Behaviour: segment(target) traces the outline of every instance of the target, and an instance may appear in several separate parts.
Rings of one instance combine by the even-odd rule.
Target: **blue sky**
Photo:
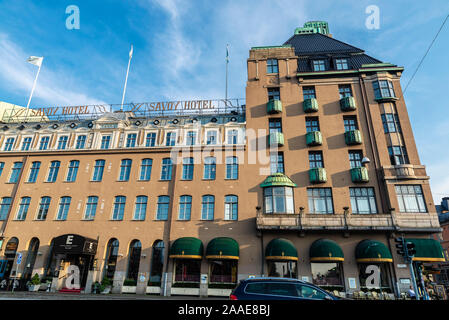
[[[363,49],[373,57],[405,67],[401,83],[404,88],[444,19],[449,12],[449,2],[444,0],[410,1],[362,0],[358,1],[310,0],[306,1],[294,0],[127,0],[94,1],[90,0],[48,0],[44,1],[4,0],[0,2],[0,100],[20,105],[26,105],[36,70],[35,66],[25,62],[30,55],[45,57],[31,106],[77,105],[103,102],[120,104],[130,45],[135,45],[125,102],[140,102],[170,99],[223,98],[225,89],[225,44],[230,43],[229,86],[229,97],[245,98],[246,72],[246,61],[250,47],[281,44],[291,36],[295,28],[310,20],[328,20],[331,33],[338,39]],[[427,167],[436,204],[443,195],[449,196],[449,101],[449,58],[449,21],[445,26],[407,91],[405,97],[421,161]],[[80,30],[66,29],[66,7],[74,4],[80,8]],[[380,29],[368,30],[364,23],[368,15],[365,10],[371,4],[380,8]]]

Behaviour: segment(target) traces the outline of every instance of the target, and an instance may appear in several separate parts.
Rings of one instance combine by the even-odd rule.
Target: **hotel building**
[[[252,276],[294,277],[317,284],[328,290],[349,293],[368,289],[369,265],[376,265],[380,271],[379,290],[397,295],[409,289],[411,275],[401,256],[396,253],[394,237],[404,236],[417,247],[414,263],[418,279],[421,264],[444,260],[440,244],[432,236],[441,232],[425,168],[420,162],[400,84],[403,68],[368,56],[364,51],[332,37],[326,22],[311,22],[296,31],[283,45],[251,48],[247,62],[246,101],[229,100],[131,104],[122,111],[112,108],[80,107],[69,109],[48,108],[35,112],[31,122],[10,110],[7,121],[0,125],[0,213],[2,237],[0,275],[6,279],[19,275],[24,285],[35,273],[51,282],[51,290],[64,290],[72,264],[79,268],[81,290],[89,293],[95,280],[112,283],[112,292],[226,296],[239,280]],[[17,253],[23,254],[23,262],[17,266]]]

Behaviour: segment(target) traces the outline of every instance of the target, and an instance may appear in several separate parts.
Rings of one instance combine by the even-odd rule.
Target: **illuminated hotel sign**
[[[242,112],[245,108],[240,103],[245,101],[242,99],[230,99],[226,100],[223,99],[219,100],[199,100],[158,102],[132,103],[121,105],[107,105],[59,106],[54,107],[34,108],[27,111],[24,107],[10,109],[5,111],[3,118],[9,119],[9,121],[23,121],[28,119],[34,121],[68,120],[69,119],[96,118],[107,112],[114,112],[120,110],[127,112],[133,112],[135,117],[144,116],[183,115],[204,114],[224,114],[234,112]]]

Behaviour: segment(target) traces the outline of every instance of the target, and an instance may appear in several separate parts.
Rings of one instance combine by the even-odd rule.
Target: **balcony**
[[[341,110],[345,112],[349,111],[353,111],[356,110],[356,105],[354,97],[350,96],[349,97],[345,97],[341,99],[340,100],[340,104]]]
[[[309,170],[309,174],[310,182],[313,183],[323,183],[327,181],[327,177],[325,168],[313,168]]]
[[[312,132],[308,132],[306,135],[306,144],[309,146],[315,146],[322,145],[322,136],[320,131],[314,131]]]
[[[368,170],[364,167],[358,167],[350,169],[351,177],[352,182],[356,183],[365,182],[369,182]]]
[[[267,104],[267,112],[268,114],[272,114],[281,113],[282,111],[282,102],[279,100],[269,100]]]
[[[317,100],[314,98],[308,98],[310,99],[305,99],[303,103],[303,109],[305,113],[308,113],[317,112],[318,110],[319,109]]]
[[[342,213],[330,214],[312,214],[308,213],[292,214],[264,214],[259,212],[256,217],[257,230],[277,230],[286,229],[302,231],[313,230],[338,230],[345,231],[358,230],[383,231],[387,230],[394,231],[407,231],[424,232],[437,231],[440,227],[437,214],[422,213],[418,214],[403,213],[381,214],[346,214]]]
[[[346,131],[344,135],[345,137],[345,141],[347,145],[355,145],[362,144],[362,139],[361,134],[359,130],[349,130],[351,131]]]
[[[428,180],[429,178],[426,172],[425,166],[421,165],[405,164],[400,165],[383,166],[384,180],[413,180],[417,179],[424,180]]]
[[[269,135],[269,145],[272,146],[276,145],[279,146],[283,146],[284,144],[284,136],[282,132],[271,132]]]

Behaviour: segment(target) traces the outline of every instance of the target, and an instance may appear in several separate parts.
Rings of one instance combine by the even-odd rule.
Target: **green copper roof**
[[[305,23],[303,27],[296,28],[294,34],[315,33],[320,33],[325,35],[329,34],[329,27],[327,22],[323,21],[310,21]]]
[[[260,186],[263,188],[267,187],[284,186],[293,187],[297,187],[297,186],[290,178],[285,175],[281,173],[277,173],[267,177],[264,181]]]

